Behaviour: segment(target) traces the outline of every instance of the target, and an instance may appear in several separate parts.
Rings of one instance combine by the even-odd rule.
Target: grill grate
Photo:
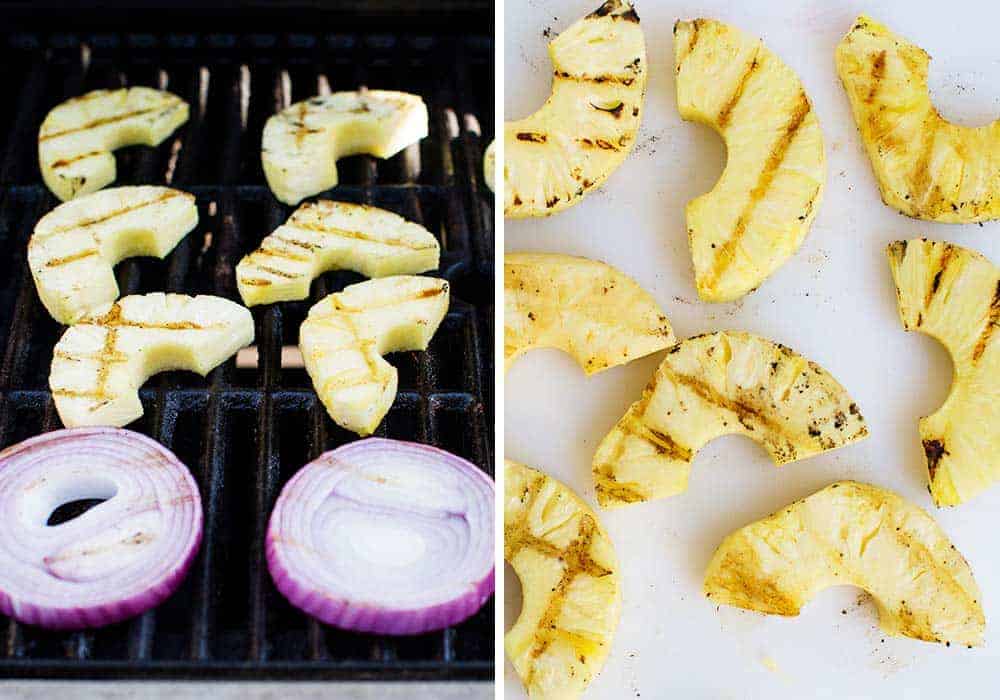
[[[281,105],[330,89],[354,89],[361,84],[422,94],[431,114],[431,136],[387,162],[360,155],[340,161],[341,185],[326,196],[384,207],[425,225],[442,241],[441,275],[452,283],[452,305],[427,353],[398,353],[389,359],[400,371],[400,394],[377,435],[425,442],[455,452],[492,473],[493,198],[481,183],[481,150],[493,133],[493,43],[489,36],[422,36],[399,34],[40,34],[23,31],[0,37],[0,68],[16,99],[0,104],[0,239],[9,251],[0,266],[0,447],[60,426],[46,382],[52,349],[62,330],[40,306],[26,263],[26,243],[37,219],[59,203],[41,183],[36,160],[36,133],[44,114],[63,99],[92,89],[138,84],[166,87],[192,105],[191,121],[157,149],[133,148],[117,151],[118,184],[165,183],[196,194],[201,221],[166,260],[132,259],[116,268],[122,294],[167,291],[217,294],[237,301],[234,264],[292,212],[270,196],[258,159],[263,122]],[[193,473],[203,493],[205,537],[199,556],[183,585],[166,603],[136,619],[95,631],[54,634],[0,619],[0,675],[62,677],[493,679],[493,601],[469,621],[447,631],[409,639],[347,633],[324,627],[291,607],[275,590],[264,564],[263,537],[268,515],[281,486],[306,461],[355,437],[330,422],[303,369],[282,366],[282,346],[296,345],[298,328],[313,302],[362,278],[352,273],[331,273],[315,282],[310,300],[254,309],[258,364],[248,369],[231,360],[204,379],[183,371],[156,376],[140,391],[146,415],[130,427],[151,436],[174,451]]]

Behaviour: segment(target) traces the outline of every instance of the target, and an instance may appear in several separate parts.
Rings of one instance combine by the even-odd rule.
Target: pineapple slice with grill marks
[[[927,79],[930,57],[926,52],[863,14],[835,50],[837,70],[849,98],[855,119],[879,186],[882,199],[889,206],[911,217],[946,223],[978,222],[1000,217],[1000,119],[989,125],[973,128],[949,123],[938,113],[930,99]]]
[[[312,307],[300,328],[300,348],[305,366],[320,398],[335,423],[362,436],[371,434],[391,407],[397,392],[399,372],[382,357],[386,353],[410,350],[425,350],[445,315],[449,305],[449,284],[445,280],[416,276],[396,276],[370,280],[348,286],[343,291],[327,296]]]
[[[549,51],[554,70],[551,95],[540,109],[525,119],[504,123],[504,216],[515,218],[550,215],[576,204],[591,190],[603,183],[624,160],[633,146],[640,125],[647,78],[645,42],[636,12],[626,0],[608,0],[600,8],[576,22],[550,43]]]
[[[507,253],[504,258],[505,338],[505,364],[508,368],[517,357],[534,348],[553,347],[569,353],[589,375],[617,365],[624,364],[672,345],[675,341],[670,323],[652,297],[633,280],[610,265],[580,257],[543,253]]]
[[[322,200],[301,205],[285,224],[263,239],[258,249],[244,257],[236,267],[239,294],[248,306],[308,298],[311,282],[323,272],[338,269],[351,270],[373,278],[423,272],[438,268],[440,244],[428,230],[391,212],[367,205]]]
[[[317,96],[290,106],[267,120],[262,137],[261,160],[267,183],[278,201],[294,206],[307,197],[317,194],[338,184],[337,159],[362,153],[385,159],[389,158],[428,135],[428,112],[425,104],[419,96],[403,92],[363,89]]]
[[[673,30],[678,107],[682,118],[706,124],[716,130],[725,140],[729,157],[724,172],[711,191],[687,203],[686,218],[698,294],[704,301],[729,302],[754,290],[798,250],[820,206],[826,178],[825,156],[820,125],[798,76],[759,40],[718,21],[707,19],[677,22]]]
[[[618,565],[613,546],[594,512],[564,484],[532,468],[507,460],[505,464],[504,555],[520,579],[523,603],[520,616],[505,638],[505,650],[533,700],[553,700],[579,697],[605,662],[620,613],[621,595]]]
[[[112,151],[130,145],[157,146],[189,119],[189,105],[173,93],[145,87],[134,87],[112,90],[96,90],[63,102],[48,113],[39,130],[39,163],[43,179],[51,191],[63,201],[101,189],[116,179],[116,162]]]
[[[496,164],[495,147],[495,141],[491,141],[484,153],[483,162],[483,168],[484,182],[491,192],[495,191],[495,168]]]
[[[165,257],[198,222],[198,212],[194,195],[170,188],[149,186],[128,186],[108,189],[74,199],[58,206],[38,221],[28,245],[28,260],[39,297],[53,318],[64,324],[72,324],[92,310],[118,299],[119,291],[113,266],[125,258],[143,255]]]
[[[691,464],[698,449],[717,437],[729,434],[741,434],[760,443],[778,466],[846,445],[867,436],[868,430],[859,409],[841,385],[821,367],[784,346],[748,333],[725,331],[687,339],[671,348],[641,397],[600,443],[592,463],[598,502],[606,508],[677,494],[686,490]]]
[[[919,420],[919,431],[926,456],[931,494],[936,505],[958,505],[982,492],[1000,478],[1000,331],[1000,270],[981,254],[949,243],[924,240],[896,241],[888,246],[889,263],[896,288],[900,318],[906,330],[917,330],[934,338],[945,346],[953,359],[953,380],[948,398],[936,412]]]
[[[54,348],[49,381],[56,408],[64,426],[97,425],[123,426],[144,415],[138,389],[152,375],[163,371],[185,369],[204,375],[254,340],[254,321],[248,309],[221,297],[153,293],[144,295],[132,295],[95,309],[65,332]]]
[[[828,586],[855,585],[871,594],[878,610],[881,628],[888,634],[941,643],[982,644],[985,624],[979,589],[966,561],[955,548],[937,523],[923,510],[890,491],[867,484],[846,481],[833,484],[727,536],[715,553],[705,575],[704,591],[714,604],[724,604],[771,614],[797,616],[802,606]]]

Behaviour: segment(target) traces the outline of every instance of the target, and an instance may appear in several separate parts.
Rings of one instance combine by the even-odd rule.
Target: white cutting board
[[[882,204],[834,66],[834,48],[862,9],[934,55],[930,75],[935,103],[947,119],[978,126],[1000,116],[1000,2],[786,2],[760,0],[683,2],[636,0],[647,42],[650,75],[643,126],[635,150],[604,187],[571,209],[547,219],[506,220],[506,250],[555,251],[606,260],[635,278],[665,309],[679,338],[719,329],[745,329],[782,342],[823,365],[847,387],[868,420],[872,436],[864,442],[778,469],[752,441],[730,436],[708,445],[696,458],[688,492],[672,498],[601,513],[622,563],[624,605],[610,658],[586,698],[963,698],[1000,697],[1000,486],[958,509],[937,510],[930,501],[916,421],[937,408],[948,392],[952,367],[946,351],[925,335],[902,332],[883,248],[892,239],[925,236],[975,248],[1000,264],[1000,224],[944,225],[907,219]],[[825,201],[801,250],[753,294],[736,303],[713,305],[697,301],[683,220],[685,202],[712,187],[725,162],[724,144],[711,129],[681,121],[676,110],[671,28],[676,18],[715,17],[759,36],[800,75],[821,122],[829,165]],[[842,587],[821,593],[797,618],[786,619],[713,606],[701,595],[702,572],[724,535],[840,478],[868,481],[892,489],[932,512],[970,563],[981,589],[988,623],[986,647],[972,650],[886,637],[878,629],[872,604],[857,589]],[[556,351],[538,351],[521,358],[505,376],[505,455],[559,477],[595,505],[589,467],[595,446],[642,390],[662,353],[587,379],[570,358]],[[598,4],[596,0],[505,0],[505,118],[529,115],[548,95],[550,72],[543,29],[560,31]],[[520,585],[506,567],[506,630],[520,607]],[[525,697],[509,661],[505,670],[507,699]]]

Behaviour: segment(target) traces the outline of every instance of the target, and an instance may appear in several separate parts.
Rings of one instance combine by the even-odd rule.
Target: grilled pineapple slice
[[[926,512],[892,492],[868,484],[847,481],[835,483],[727,536],[714,555],[706,572],[704,592],[714,602],[788,617],[798,615],[801,607],[827,586],[856,585],[873,595],[879,614],[881,627],[886,633],[928,641],[980,645],[983,640],[985,621],[978,587],[967,563],[935,521]]]
[[[301,205],[285,224],[263,239],[259,248],[243,258],[236,268],[237,282],[241,297],[248,306],[308,298],[311,281],[324,272],[337,269],[353,270],[371,278],[428,271],[438,268],[439,244],[432,234],[420,225],[409,222],[392,212],[365,205],[321,200]]]
[[[292,205],[298,204],[301,200],[335,186],[339,182],[336,161],[343,157],[364,153],[386,159],[428,135],[428,115],[426,106],[419,96],[401,92],[374,90],[361,90],[331,93],[294,104],[268,119],[265,125],[262,142],[262,162],[265,175],[271,190],[280,201]]]
[[[370,280],[346,287],[342,292],[331,294],[313,306],[300,328],[300,347],[306,369],[322,402],[335,423],[362,436],[371,434],[391,407],[397,392],[398,372],[381,356],[391,352],[426,349],[447,311],[449,304],[449,285],[445,280],[415,276],[397,276]]]
[[[674,24],[674,43],[678,108],[682,118],[710,125],[724,138],[729,153],[726,168],[712,190],[688,203],[686,217],[698,293],[703,300],[717,302],[732,301],[754,290],[799,248],[820,206],[826,177],[823,138],[816,115],[797,75],[759,40],[716,20],[700,19]]]
[[[41,219],[36,226],[28,245],[28,261],[40,299],[53,317],[62,324],[72,324],[92,310],[118,299],[119,291],[113,267],[124,258],[142,255],[164,258],[199,221],[194,195],[165,187],[137,186],[114,188],[84,196],[62,204]]]
[[[504,269],[505,325],[505,364],[508,368],[517,357],[534,348],[553,347],[569,353],[589,375],[652,353],[674,344],[675,339],[669,322],[652,297],[633,280],[609,265],[580,257],[541,253],[510,253],[505,255]]]
[[[925,51],[863,14],[835,50],[837,70],[849,98],[857,125],[877,179],[883,201],[889,206],[911,217],[941,222],[960,223],[983,221],[1000,217],[1000,119],[987,126],[972,128],[949,123],[936,110],[930,99],[927,80],[930,57]]]
[[[152,375],[166,370],[185,369],[204,375],[254,340],[254,324],[250,312],[240,305],[219,297],[153,293],[128,296],[94,310],[66,331],[55,346],[50,375],[50,385],[56,408],[65,426],[96,425],[123,426],[144,415],[138,389]]]
[[[888,247],[889,262],[896,288],[899,313],[905,329],[923,332],[938,340],[948,349],[953,361],[953,379],[949,397],[937,412],[920,420],[919,430],[926,455],[931,495],[937,505],[958,505],[980,493],[1000,478],[1000,331],[1000,270],[979,253],[947,243],[923,240],[896,241]]]
[[[157,146],[189,119],[189,105],[173,93],[142,87],[134,87],[111,90],[96,90],[62,103],[49,112],[42,124],[39,134],[39,163],[44,182],[60,200],[65,201],[80,195],[98,191],[116,179],[116,163],[112,151],[130,145]]]
[[[495,189],[495,169],[496,165],[495,154],[495,141],[491,141],[484,154],[483,165],[484,177],[485,183],[492,193]]]
[[[779,466],[854,442],[868,435],[864,418],[845,390],[826,370],[782,345],[748,333],[727,331],[689,338],[671,348],[638,402],[633,404],[599,446],[592,463],[598,502],[607,508],[677,494],[686,490],[691,463],[697,451],[714,438],[728,434],[744,435],[760,443]]]
[[[613,546],[594,512],[564,484],[529,467],[507,460],[505,464],[504,556],[520,579],[523,601],[520,616],[505,638],[505,650],[533,700],[566,699],[579,697],[606,661],[619,617],[621,598],[618,564]]]
[[[573,24],[548,45],[554,71],[551,95],[540,109],[525,119],[504,124],[504,213],[509,217],[547,216],[576,204],[592,189],[600,185],[624,160],[634,144],[640,124],[646,85],[646,55],[644,38],[636,12],[627,0],[607,0],[601,7]]]

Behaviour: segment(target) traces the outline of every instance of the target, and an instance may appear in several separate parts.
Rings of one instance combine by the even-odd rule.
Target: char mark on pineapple
[[[869,104],[873,102],[881,86],[881,82],[885,74],[885,69],[886,51],[882,50],[873,60],[871,75],[872,83],[868,94],[864,101]]]
[[[1000,323],[1000,281],[999,279],[990,306],[987,322],[977,341],[973,351],[972,358],[973,362],[977,362],[983,354],[990,340],[995,329]]]
[[[547,134],[536,132],[520,132],[516,134],[516,140],[544,144],[547,140]]]
[[[931,440],[923,440],[922,442],[927,460],[928,469],[930,481],[933,482],[941,460],[943,456],[951,454],[945,449],[943,441],[936,439]]]

